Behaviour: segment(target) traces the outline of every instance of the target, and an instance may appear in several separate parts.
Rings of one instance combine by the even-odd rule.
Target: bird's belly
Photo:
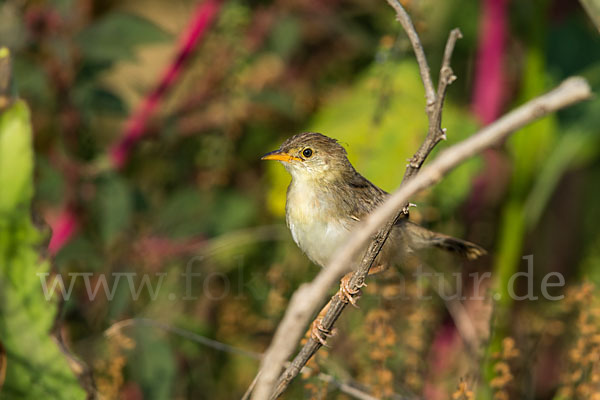
[[[311,260],[322,267],[326,266],[335,252],[348,238],[350,232],[347,227],[335,221],[324,221],[315,220],[302,223],[298,223],[288,222],[293,238],[296,243]]]

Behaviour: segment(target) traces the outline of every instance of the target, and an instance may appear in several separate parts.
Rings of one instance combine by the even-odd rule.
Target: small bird
[[[286,213],[286,221],[295,242],[312,261],[322,267],[326,267],[335,252],[348,238],[355,226],[385,200],[388,194],[357,172],[348,159],[346,151],[336,140],[319,133],[308,132],[298,134],[286,140],[279,149],[266,154],[260,159],[280,161],[293,178],[287,190]],[[433,232],[403,218],[396,223],[387,241],[371,269],[373,273],[379,272],[394,264],[400,264],[408,252],[428,247],[436,247],[457,253],[471,260],[485,254],[485,250],[478,245],[440,233]],[[344,301],[356,304],[352,295],[357,294],[347,286],[351,273],[342,278],[341,297]]]

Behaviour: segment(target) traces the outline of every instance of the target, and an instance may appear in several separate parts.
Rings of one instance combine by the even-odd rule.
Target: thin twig
[[[480,339],[471,318],[460,299],[456,297],[446,298],[441,292],[447,293],[451,285],[444,276],[443,281],[444,287],[436,290],[437,294],[444,303],[447,310],[450,315],[468,353],[473,359],[476,359],[478,355],[478,350],[480,347]]]
[[[277,387],[274,386],[276,378],[285,361],[291,354],[309,321],[326,297],[329,290],[348,269],[358,252],[379,228],[387,223],[410,198],[420,191],[440,181],[442,177],[455,167],[484,150],[498,143],[520,128],[548,114],[589,98],[592,90],[583,78],[574,77],[566,80],[553,90],[532,100],[509,113],[465,140],[444,150],[436,159],[387,198],[385,202],[356,227],[347,242],[337,250],[328,266],[322,270],[312,282],[302,285],[294,294],[270,346],[265,353],[261,366],[262,374],[254,393],[254,398],[258,399],[273,398],[282,393],[293,378],[299,372],[298,368],[303,358],[311,356],[321,345],[310,339],[287,370],[282,375]],[[332,325],[326,323],[338,317],[345,304],[338,309],[332,306],[323,321],[324,328],[330,329]],[[356,272],[350,282],[351,289],[356,287]],[[373,242],[369,249],[374,247]]]
[[[203,336],[190,331],[167,324],[156,320],[145,318],[134,318],[120,321],[112,325],[105,331],[105,335],[108,337],[112,336],[123,328],[138,325],[144,325],[159,328],[165,331],[178,335],[187,339],[221,351],[241,355],[258,360],[263,356],[259,353],[253,352],[241,349],[235,347]]]
[[[337,387],[343,392],[357,399],[362,400],[377,400],[379,399],[354,387],[348,384],[341,382],[336,381],[332,376],[322,373],[317,374],[317,378],[324,382],[335,385]]]
[[[421,42],[410,17],[398,0],[387,0],[388,4],[396,11],[397,19],[400,23],[408,36],[414,51],[418,63],[422,81],[424,86],[427,105],[426,109],[428,116],[429,116],[436,101],[436,95],[428,64],[426,58]]]
[[[74,354],[65,342],[62,327],[63,321],[61,308],[64,306],[64,301],[59,304],[59,309],[56,315],[51,334],[51,336],[64,356],[73,372],[77,376],[80,386],[83,388],[87,395],[85,400],[94,400],[99,398],[94,378],[92,368]]]
[[[250,397],[256,385],[261,374],[260,375],[260,370],[259,373],[257,373],[250,385],[242,397],[241,400],[246,400],[250,399]]]
[[[143,325],[161,329],[169,333],[175,334],[189,340],[223,352],[240,355],[257,360],[262,359],[262,354],[238,348],[219,341],[214,340],[195,333],[191,331],[176,327],[153,319],[145,318],[132,318],[116,322],[103,332],[107,337],[111,337],[124,328]],[[336,386],[340,391],[360,400],[376,400],[378,399],[358,389],[349,382],[342,382],[330,375],[321,372],[316,376],[320,380]],[[248,399],[260,375],[258,373],[242,398],[244,400]],[[311,368],[305,366],[302,371],[311,372]],[[400,395],[395,395],[396,398],[402,399]]]
[[[445,130],[441,128],[443,106],[446,94],[447,88],[456,78],[451,67],[451,57],[457,40],[463,37],[459,29],[455,28],[450,33],[446,45],[440,72],[437,93],[429,118],[429,124],[427,136],[417,151],[409,161],[402,181],[405,182],[417,173],[425,160],[436,145],[441,141],[446,139]]]

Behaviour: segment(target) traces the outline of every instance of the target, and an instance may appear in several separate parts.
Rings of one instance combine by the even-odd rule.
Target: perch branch
[[[381,226],[389,226],[389,221],[410,198],[420,191],[440,181],[445,174],[466,160],[503,140],[512,133],[531,122],[551,113],[591,97],[591,90],[584,78],[574,77],[566,80],[553,90],[532,100],[512,111],[463,141],[446,149],[417,175],[404,184],[387,198],[385,202],[356,227],[349,239],[342,247],[337,250],[328,267],[323,269],[312,282],[302,285],[293,295],[287,310],[263,359],[261,373],[254,395],[254,399],[275,398],[281,394],[296,375],[304,358],[308,359],[321,345],[310,339],[275,386],[276,378],[285,361],[292,352],[311,318],[326,297],[329,290],[348,269],[359,250]],[[332,306],[322,322],[326,329],[331,327],[346,305],[342,305],[339,310]],[[359,287],[357,277],[359,270],[349,282],[352,289]],[[372,243],[369,250],[376,246]]]

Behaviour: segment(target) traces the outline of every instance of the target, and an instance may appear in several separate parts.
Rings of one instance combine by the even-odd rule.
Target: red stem
[[[67,206],[58,217],[55,222],[51,224],[52,230],[52,236],[48,248],[50,255],[55,255],[72,237],[77,231],[79,227],[78,217],[73,207]]]
[[[207,0],[198,5],[189,25],[180,37],[178,50],[176,56],[164,73],[157,86],[147,96],[137,110],[126,123],[122,138],[109,151],[110,157],[114,166],[120,168],[125,165],[134,146],[146,132],[146,128],[149,120],[165,95],[174,84],[182,70],[185,63],[190,57],[200,41],[206,34],[209,28],[216,18],[222,4],[222,0]],[[79,231],[79,217],[72,206],[67,205],[52,225],[52,235],[48,249],[53,256]]]
[[[480,27],[479,46],[476,63],[476,69],[472,108],[475,113],[485,125],[493,121],[500,115],[505,96],[505,81],[503,73],[503,62],[507,32],[507,10],[508,0],[484,0]]]
[[[110,157],[115,167],[120,168],[125,165],[134,146],[146,132],[149,119],[156,109],[164,96],[173,85],[180,73],[185,62],[189,59],[197,45],[204,36],[215,19],[221,6],[221,0],[208,0],[198,5],[188,27],[181,36],[179,47],[176,56],[164,73],[157,86],[148,95],[137,110],[125,124],[125,130],[120,140],[110,150]]]
[[[508,6],[509,0],[482,0],[482,8],[480,18],[478,50],[477,54],[472,103],[472,111],[485,126],[495,120],[500,116],[507,95],[506,80],[504,72],[504,61],[506,50],[506,41],[508,34]],[[490,182],[502,182],[502,175],[505,170],[502,161],[493,150],[484,151],[486,170],[475,179],[468,206],[468,213],[472,218],[480,212],[485,199],[491,192]],[[498,178],[491,180],[490,175]]]

